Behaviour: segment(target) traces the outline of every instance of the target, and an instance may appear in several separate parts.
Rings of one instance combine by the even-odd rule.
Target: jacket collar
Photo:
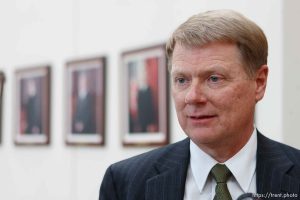
[[[292,161],[288,158],[286,154],[283,150],[280,144],[267,138],[258,132],[258,138],[257,161],[257,169],[256,167],[257,175],[257,194],[266,194],[271,192],[275,194],[284,193],[294,193],[299,194],[299,186],[300,184],[298,180],[288,175],[287,173],[294,165]]]
[[[164,199],[165,200],[169,199],[176,200],[182,200],[184,196],[185,183],[188,165],[189,165],[190,156],[189,147],[189,140],[188,138],[172,146],[175,148],[170,148],[170,150],[155,163],[154,168],[156,172],[154,176],[147,180],[146,193],[146,200],[160,200]]]

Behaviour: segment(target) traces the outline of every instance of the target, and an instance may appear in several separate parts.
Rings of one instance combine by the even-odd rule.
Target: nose
[[[199,104],[204,103],[208,100],[207,99],[205,92],[205,89],[204,89],[202,84],[198,82],[195,82],[191,84],[187,91],[185,95],[185,103],[188,104]]]

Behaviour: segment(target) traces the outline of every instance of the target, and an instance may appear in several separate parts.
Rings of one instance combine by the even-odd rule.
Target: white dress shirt
[[[233,199],[236,199],[242,194],[250,192],[251,193],[256,193],[256,162],[257,140],[257,133],[255,128],[250,138],[244,147],[236,154],[224,163],[230,170],[234,176],[231,176],[227,182],[228,189]],[[210,174],[210,171],[213,166],[218,163],[217,161],[203,151],[194,143],[190,140],[190,163],[188,168],[186,181],[185,188],[184,200],[193,200],[197,199],[202,200],[209,200],[214,198],[215,192],[216,182]]]

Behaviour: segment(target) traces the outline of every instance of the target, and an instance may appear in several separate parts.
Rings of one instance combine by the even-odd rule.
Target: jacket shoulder
[[[145,194],[145,186],[148,179],[158,174],[156,167],[153,167],[158,163],[163,163],[167,160],[173,162],[175,157],[179,154],[186,154],[182,152],[189,152],[189,139],[186,139],[179,142],[144,153],[124,160],[111,165],[107,170],[104,176],[100,190],[100,199],[118,199],[122,197],[122,199],[143,199],[143,195]],[[111,192],[109,193],[106,191],[112,191],[116,197],[114,198],[108,198],[106,197],[111,196]]]
[[[285,156],[287,156],[287,158],[297,166],[300,167],[300,150],[283,143],[275,141],[269,138],[268,138],[261,134],[258,135],[260,141],[263,141],[264,145],[264,148],[274,151],[279,150],[284,153]]]
[[[278,143],[278,144],[283,151],[291,161],[299,167],[300,167],[300,150],[290,146],[282,143]]]
[[[142,154],[120,161],[111,165],[112,170],[115,171],[119,171],[124,173],[123,171],[127,172],[131,174],[132,174],[130,169],[133,168],[136,170],[140,168],[141,169],[145,170],[145,169],[153,167],[154,162],[155,163],[162,158],[164,158],[169,155],[169,154],[182,148],[189,148],[189,139],[184,139],[184,140],[162,147],[158,148]]]

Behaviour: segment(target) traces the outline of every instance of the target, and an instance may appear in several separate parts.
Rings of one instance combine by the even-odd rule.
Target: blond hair
[[[236,11],[228,10],[215,10],[213,11],[209,11],[192,16],[185,22],[176,29],[166,44],[166,51],[170,62],[171,62],[174,49],[177,43],[187,47],[202,46],[209,43],[216,42],[227,42],[236,44],[241,53],[242,59],[245,64],[245,70],[251,77],[262,65],[267,64],[268,49],[268,45],[266,37],[262,30],[259,26]],[[171,64],[169,64],[169,69],[171,69]]]

